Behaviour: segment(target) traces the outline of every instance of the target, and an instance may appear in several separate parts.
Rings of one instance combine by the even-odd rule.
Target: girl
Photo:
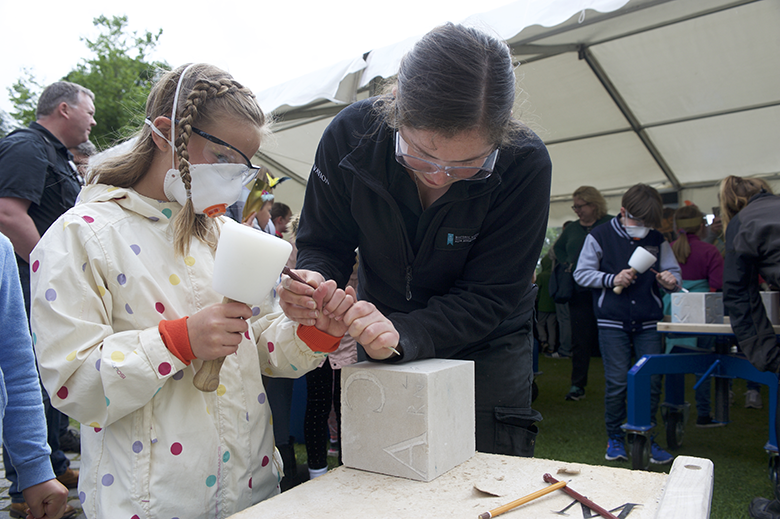
[[[223,217],[212,218],[238,199],[242,188],[257,169],[250,161],[267,130],[265,118],[250,91],[219,69],[196,63],[165,74],[148,95],[145,124],[130,151],[95,165],[79,203],[50,228],[32,255],[33,330],[42,379],[53,400],[53,404],[82,423],[82,475],[78,493],[87,517],[224,518],[278,492],[279,469],[275,463],[271,418],[260,374],[294,378],[317,366],[327,352],[335,348],[346,329],[346,320],[339,320],[354,298],[328,283],[307,287],[305,327],[287,319],[267,294],[258,294],[251,308],[243,303],[221,304],[222,297],[211,288],[214,254]],[[226,356],[217,392],[199,392],[191,380],[203,361]]]

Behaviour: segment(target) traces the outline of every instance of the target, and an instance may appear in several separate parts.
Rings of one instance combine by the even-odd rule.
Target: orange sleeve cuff
[[[330,353],[336,351],[341,341],[342,337],[335,337],[321,331],[313,326],[299,325],[296,333],[300,339],[304,341],[311,350],[315,352],[319,352]]]
[[[184,317],[176,320],[161,320],[158,326],[158,329],[164,344],[172,354],[188,366],[196,357],[192,351],[188,335],[187,322],[188,317]]]

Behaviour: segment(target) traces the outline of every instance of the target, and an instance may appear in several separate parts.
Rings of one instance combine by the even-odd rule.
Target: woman
[[[536,294],[531,279],[546,231],[551,173],[550,157],[540,139],[512,118],[515,89],[514,67],[507,44],[476,30],[448,23],[427,33],[402,60],[396,82],[384,96],[356,103],[342,111],[326,130],[319,145],[306,194],[298,237],[298,268],[311,270],[311,279],[335,279],[342,287],[352,271],[355,249],[359,246],[358,299],[373,302],[392,323],[399,339],[395,345],[372,333],[355,339],[374,358],[392,357],[387,345],[397,346],[401,356],[388,359],[394,363],[434,357],[475,361],[476,378],[476,449],[482,452],[532,456],[539,413],[531,409],[533,307]],[[287,290],[280,295],[283,305],[296,305],[296,294]]]
[[[726,252],[723,281],[724,305],[729,315],[732,329],[742,350],[750,362],[759,370],[777,373],[780,369],[780,345],[761,298],[758,275],[771,284],[780,287],[780,221],[777,217],[780,211],[780,197],[773,195],[770,187],[761,179],[730,176],[721,181],[720,192],[721,214],[726,231]],[[775,499],[754,498],[749,506],[749,516],[755,518],[780,518],[780,485],[775,490]],[[775,419],[780,420],[780,414],[775,413]]]
[[[591,355],[598,350],[598,331],[593,308],[591,290],[575,284],[575,289],[569,304],[571,329],[577,331],[572,333],[572,360],[571,387],[564,399],[575,401],[584,398]],[[569,266],[569,271],[574,272],[581,249],[586,238],[594,228],[611,220],[613,216],[607,214],[607,205],[605,199],[597,189],[591,186],[580,186],[573,194],[573,203],[572,208],[578,217],[578,221],[567,225],[553,247],[557,262]]]

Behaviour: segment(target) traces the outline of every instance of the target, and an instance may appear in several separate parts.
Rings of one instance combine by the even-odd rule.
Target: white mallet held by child
[[[631,256],[628,262],[629,266],[635,274],[641,274],[648,270],[656,261],[656,257],[644,248],[640,246],[638,246]],[[615,294],[621,294],[624,288],[623,286],[616,286],[613,290]]]

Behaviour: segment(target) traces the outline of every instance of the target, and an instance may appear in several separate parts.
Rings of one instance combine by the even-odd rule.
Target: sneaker
[[[550,357],[558,359],[566,359],[570,358],[570,355],[562,354],[558,352],[555,352],[551,354]]]
[[[701,416],[697,417],[696,423],[696,427],[703,428],[708,428],[721,427],[726,425],[726,422],[722,422],[717,420],[714,420],[711,416],[707,415],[708,416]]]
[[[749,506],[749,517],[756,519],[780,519],[780,503],[776,500],[771,500],[757,497],[752,500]]]
[[[572,401],[577,401],[585,397],[585,389],[575,386],[571,386],[571,387],[568,393],[565,397],[565,400]]]
[[[654,464],[667,464],[673,462],[674,456],[669,453],[661,448],[654,440],[651,444],[651,455],[650,462]]]
[[[762,409],[762,398],[759,390],[752,389],[745,392],[745,408]]]
[[[64,434],[59,437],[60,449],[65,452],[80,453],[80,434],[72,429],[68,429],[68,431]]]
[[[79,472],[80,471],[68,468],[64,473],[56,477],[57,480],[68,489],[75,489],[78,485]]]
[[[20,503],[11,503],[10,507],[8,511],[10,517],[14,518],[23,519],[27,519],[27,512],[26,512],[29,507],[24,501]],[[72,506],[66,504],[65,510],[60,519],[71,519],[75,517],[77,512]]]
[[[609,439],[608,441],[606,454],[605,455],[605,459],[609,461],[622,460],[627,461],[628,457],[626,452],[624,440],[620,439]]]

